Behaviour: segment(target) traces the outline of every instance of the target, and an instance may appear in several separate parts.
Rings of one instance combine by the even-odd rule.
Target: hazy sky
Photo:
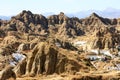
[[[120,0],[1,0],[0,3],[1,3],[0,6],[0,15],[12,15],[17,14],[23,10],[29,10],[33,12],[34,13],[39,13],[37,14],[42,13],[51,12],[58,13],[62,11],[63,12],[68,13],[72,13],[81,11],[92,10],[103,10],[107,8],[111,8],[120,9]]]

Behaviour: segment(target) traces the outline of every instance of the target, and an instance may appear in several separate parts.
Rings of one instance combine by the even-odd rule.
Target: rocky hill
[[[7,33],[9,31],[16,31],[22,33],[37,34],[41,34],[39,33],[43,34],[46,33],[47,35],[47,32],[50,36],[49,32],[50,34],[52,31],[56,33],[57,37],[59,35],[60,37],[60,34],[63,38],[63,36],[72,37],[84,35],[84,34],[89,32],[91,33],[95,30],[100,27],[100,28],[103,27],[112,27],[110,26],[114,27],[119,25],[119,19],[113,19],[103,18],[96,14],[97,13],[92,13],[89,17],[82,19],[80,19],[76,17],[67,17],[62,11],[61,13],[57,15],[53,15],[49,16],[46,18],[45,16],[38,14],[33,14],[33,13],[29,11],[25,11],[25,10],[23,11],[19,14],[15,16],[13,16],[10,20],[6,21],[2,20],[0,21],[1,29],[2,30]]]
[[[23,78],[33,78],[37,77],[43,80],[45,80],[44,79],[49,80],[49,78],[43,76],[56,75],[59,77],[61,74],[61,77],[65,80],[69,78],[68,80],[92,80],[90,79],[99,80],[107,80],[107,78],[113,79],[114,77],[110,77],[111,73],[108,71],[112,70],[111,71],[117,70],[115,73],[116,79],[120,78],[120,76],[118,76],[119,72],[119,60],[120,52],[119,54],[120,36],[120,19],[112,19],[104,18],[100,16],[95,13],[92,13],[89,17],[82,19],[80,19],[76,17],[70,17],[66,16],[63,12],[59,12],[61,13],[57,15],[51,15],[47,17],[44,16],[40,14],[33,14],[32,12],[24,10],[19,14],[15,16],[14,16],[9,20],[0,20],[0,71],[1,69],[0,75],[2,80],[6,80],[8,78],[19,79],[23,80]],[[107,70],[106,74],[103,73]],[[8,72],[10,75],[8,76],[7,77]],[[43,77],[43,79],[41,78],[39,76]]]

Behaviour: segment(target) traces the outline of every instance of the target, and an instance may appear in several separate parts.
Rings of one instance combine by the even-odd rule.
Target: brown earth
[[[108,72],[104,73],[106,71],[101,71],[101,69],[97,70],[102,72],[98,74],[96,70],[89,60],[84,57],[87,56],[86,52],[82,51],[79,50],[78,47],[73,46],[72,42],[76,40],[81,41],[86,41],[88,42],[87,46],[89,45],[90,49],[101,49],[112,50],[113,53],[117,53],[116,46],[120,45],[120,28],[119,30],[120,24],[120,19],[110,19],[101,17],[95,13],[91,14],[88,18],[80,19],[76,17],[70,17],[66,16],[63,12],[59,12],[61,13],[57,15],[50,15],[50,16],[46,18],[46,17],[40,14],[33,14],[32,12],[23,10],[20,14],[14,16],[9,20],[8,21],[0,20],[0,70],[6,72],[1,75],[5,75],[5,77],[13,77],[12,74],[16,75],[18,80],[26,80],[30,79],[37,80],[38,77],[39,79],[40,80],[90,80],[119,80],[119,72],[115,71],[112,75],[112,72]],[[27,57],[26,58],[15,66],[14,69],[4,68],[9,65],[9,61],[13,60],[12,56],[11,58],[11,54],[12,54],[18,51],[18,50]],[[8,72],[10,75],[7,75]],[[101,66],[103,65],[101,62]],[[11,71],[11,75],[9,72]]]

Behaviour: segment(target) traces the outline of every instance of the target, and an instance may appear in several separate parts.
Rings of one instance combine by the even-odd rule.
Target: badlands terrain
[[[0,75],[0,80],[119,80],[120,78],[120,24],[120,20],[119,18],[115,19],[112,19],[104,18],[100,16],[93,12],[90,16],[83,19],[80,19],[76,17],[68,17],[62,12],[61,12],[57,15],[51,15],[47,17],[44,16],[40,14],[35,14],[29,11],[25,10],[18,14],[19,15],[14,16],[9,20],[0,20]]]

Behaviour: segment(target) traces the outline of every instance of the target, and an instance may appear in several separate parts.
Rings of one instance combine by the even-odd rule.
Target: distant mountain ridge
[[[10,20],[11,16],[2,16],[1,14],[0,19],[5,20]]]
[[[90,33],[92,34],[95,30],[98,31],[99,29],[99,28],[103,27],[103,28],[107,26],[108,27],[112,26],[116,26],[117,27],[119,25],[120,21],[119,19],[111,19],[102,17],[95,13],[93,13],[89,16],[85,18],[81,19],[78,18],[80,17],[70,17],[65,14],[62,12],[58,13],[60,14],[54,15],[55,14],[51,15],[48,15],[50,16],[46,17],[43,15],[39,14],[35,14],[30,11],[23,10],[25,11],[23,11],[17,15],[12,17],[11,19],[7,21],[1,20],[0,26],[1,24],[1,30],[3,30],[7,36],[7,32],[10,31],[15,31],[23,33],[34,34],[39,34],[43,35],[47,34],[51,35],[55,35],[55,37],[59,35],[59,37],[64,38],[62,37],[66,38],[79,36],[86,34],[90,34]]]
[[[107,9],[106,9],[102,11],[98,10],[94,10],[82,11],[74,13],[72,13],[66,14],[71,17],[73,16],[76,16],[80,18],[84,18],[89,16],[90,14],[94,12],[103,17],[108,18],[119,18],[120,16],[120,9],[109,8]]]
[[[90,14],[94,13],[94,12],[103,17],[108,18],[119,18],[120,16],[120,9],[108,8],[102,11],[98,10],[93,10],[81,11],[73,13],[66,13],[67,16],[72,17],[85,18],[89,16]],[[5,20],[10,20],[11,16],[1,15],[0,14],[0,19]],[[48,17],[50,15],[57,14],[53,12],[47,12],[45,13],[41,13],[45,16]]]
[[[94,13],[94,12],[103,17],[108,18],[119,18],[120,16],[120,9],[108,8],[104,10],[99,11],[101,10],[93,10],[81,11],[73,13],[66,13],[67,16],[72,17],[85,18],[89,16],[90,14]],[[48,13],[43,13],[44,16],[48,16],[54,14],[53,12],[46,12]]]

